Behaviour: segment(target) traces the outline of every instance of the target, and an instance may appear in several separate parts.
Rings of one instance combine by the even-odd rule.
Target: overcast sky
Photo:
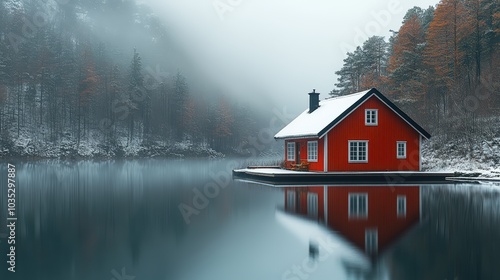
[[[408,9],[414,6],[425,8],[436,5],[438,0],[417,0],[413,1],[395,0],[352,0],[344,1],[322,0],[210,0],[188,1],[184,0],[143,0],[152,5],[168,26],[170,33],[192,59],[197,69],[235,96],[249,96],[260,102],[274,102],[278,108],[281,104],[286,104],[291,111],[298,112],[307,107],[307,93],[314,88],[321,93],[320,99],[326,98],[336,82],[335,72],[341,68],[346,51],[351,51],[371,36],[375,35],[389,37],[389,29],[398,30],[404,15]]]

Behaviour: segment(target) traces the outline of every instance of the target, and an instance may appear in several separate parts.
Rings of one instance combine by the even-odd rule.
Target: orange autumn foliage
[[[460,65],[465,53],[460,47],[460,42],[467,34],[466,30],[469,29],[468,18],[468,14],[461,0],[443,0],[438,5],[435,11],[434,18],[429,27],[427,38],[428,43],[425,53],[425,58],[426,62],[434,72],[436,78],[447,85],[450,90],[460,73]]]
[[[425,41],[424,31],[421,23],[418,17],[414,15],[404,22],[399,31],[395,42],[393,46],[393,52],[388,61],[388,72],[390,76],[389,94],[393,94],[405,92],[407,98],[415,100],[420,98],[425,90],[424,85],[421,81],[421,73],[423,72],[421,60],[421,48]]]

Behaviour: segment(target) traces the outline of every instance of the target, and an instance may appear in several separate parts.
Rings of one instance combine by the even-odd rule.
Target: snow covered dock
[[[316,172],[298,171],[276,168],[264,168],[248,168],[233,170],[233,178],[238,179],[243,179],[266,183],[279,184],[340,184],[358,183],[365,184],[402,184],[425,183],[451,183],[446,179],[449,177],[456,177],[457,175],[452,172],[432,172],[410,171],[363,171],[341,172]]]

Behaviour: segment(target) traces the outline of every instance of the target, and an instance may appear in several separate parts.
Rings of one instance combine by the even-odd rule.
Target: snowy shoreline
[[[207,145],[199,144],[194,144],[189,141],[177,142],[162,142],[156,141],[145,144],[139,141],[133,141],[128,144],[125,140],[118,141],[112,145],[104,145],[92,139],[82,141],[79,145],[73,141],[62,141],[57,145],[49,143],[32,141],[31,139],[17,140],[9,147],[3,146],[0,152],[0,158],[15,158],[31,160],[44,159],[77,159],[81,160],[121,158],[204,158],[225,158],[224,154],[213,149]]]
[[[484,139],[468,145],[454,141],[448,141],[443,144],[439,142],[441,140],[437,137],[424,142],[422,149],[422,171],[438,171],[459,172],[463,174],[459,177],[467,178],[500,179],[500,137],[495,137],[491,139]]]
[[[94,138],[82,140],[79,145],[73,141],[62,141],[56,144],[24,138],[15,140],[8,145],[2,145],[0,152],[0,158],[14,158],[31,160],[44,159],[75,159],[80,160],[128,158],[132,159],[143,158],[224,158],[226,155],[213,149],[207,144],[195,144],[187,140],[180,142],[154,141],[147,143],[138,140],[128,143],[124,137],[112,143],[102,144]],[[485,178],[500,179],[500,137],[494,137],[490,139],[477,141],[465,149],[466,145],[455,140],[449,141],[443,141],[438,137],[434,137],[424,143],[422,149],[422,171],[443,172],[460,172],[460,177],[469,178]],[[272,157],[266,157],[256,161],[260,164],[270,163],[279,164],[282,155],[274,152]]]

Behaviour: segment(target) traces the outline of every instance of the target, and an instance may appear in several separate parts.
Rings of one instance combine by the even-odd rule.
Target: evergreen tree
[[[186,80],[184,76],[178,71],[174,78],[173,87],[173,91],[170,98],[170,111],[171,115],[170,117],[172,124],[174,128],[174,139],[178,140],[178,141],[182,140],[186,127],[184,127],[185,122],[183,120],[184,114],[184,110],[186,105],[186,101],[188,97],[188,88]]]
[[[129,133],[128,138],[128,143],[131,143],[134,137],[135,121],[137,113],[138,108],[138,102],[144,101],[145,97],[145,89],[143,84],[144,78],[142,74],[142,63],[141,58],[139,54],[134,47],[134,52],[133,57],[130,68],[129,81],[128,91],[129,93],[126,100],[126,104],[128,105],[130,112],[128,119],[128,129]]]
[[[392,54],[389,60],[388,70],[389,72],[389,89],[388,93],[396,95],[394,97],[400,100],[415,101],[422,99],[426,90],[424,81],[425,79],[425,69],[422,58],[425,41],[424,32],[419,15],[415,13],[408,18],[405,16],[405,20],[396,37],[392,48]]]
[[[232,127],[234,120],[233,115],[225,98],[220,98],[217,105],[215,120],[215,128],[214,132],[215,146],[216,149],[224,151],[230,146],[228,142],[232,133]]]
[[[363,43],[363,47],[357,47],[355,51],[351,53],[347,53],[347,57],[344,61],[343,67],[335,73],[338,77],[338,83],[334,85],[338,88],[338,92],[335,90],[331,92],[331,95],[336,94],[342,95],[360,91],[367,88],[376,87],[383,88],[385,80],[387,57],[387,43],[385,42],[383,37],[373,36]]]
[[[347,52],[347,59],[345,57],[343,67],[339,70],[334,73],[339,76],[338,79],[338,83],[334,85],[339,89],[340,95],[343,95],[360,91],[361,84],[361,80],[363,73],[363,67],[362,63],[363,51],[361,47],[357,47],[355,51],[351,53]]]
[[[383,37],[377,36],[372,36],[363,43],[363,52],[362,61],[363,77],[361,81],[360,89],[365,89],[375,87],[384,90],[385,86],[385,82],[387,62],[387,48],[388,44],[385,41]]]

